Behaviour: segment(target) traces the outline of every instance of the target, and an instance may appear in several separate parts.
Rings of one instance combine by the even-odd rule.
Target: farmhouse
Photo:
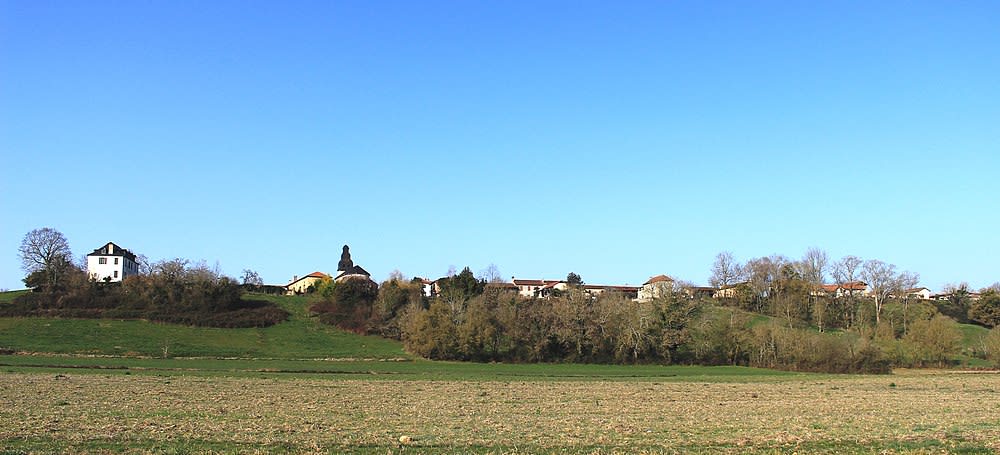
[[[338,266],[337,274],[332,276],[322,272],[314,272],[300,278],[295,276],[289,284],[285,286],[286,290],[286,294],[299,294],[311,292],[321,282],[325,280],[332,280],[338,283],[350,280],[355,280],[359,279],[371,282],[370,273],[363,268],[354,264],[350,257],[349,246],[344,245],[342,254]]]
[[[932,295],[931,290],[925,287],[918,287],[916,288],[908,289],[903,292],[903,295],[910,298],[915,298],[925,300],[930,300]]]
[[[651,300],[668,295],[673,292],[674,279],[666,275],[661,274],[653,277],[646,281],[638,291],[637,296],[638,300],[643,301]]]
[[[517,287],[519,295],[530,298],[533,297],[541,297],[543,293],[550,295],[553,289],[563,290],[567,289],[567,285],[564,281],[556,280],[517,279],[512,277],[513,285]]]
[[[810,294],[814,296],[831,296],[839,298],[850,295],[856,295],[865,296],[869,294],[867,283],[860,281],[851,281],[840,284],[825,284],[821,285]]]
[[[718,290],[714,291],[712,297],[715,298],[733,298],[737,297],[740,293],[740,291],[749,287],[749,282],[742,282],[738,283],[721,286]]]
[[[87,272],[91,280],[102,282],[119,282],[128,276],[138,275],[139,272],[135,254],[126,249],[120,247],[112,242],[106,244],[87,255]]]
[[[414,279],[420,281],[422,289],[423,295],[427,297],[434,297],[438,295],[440,291],[440,287],[438,284],[438,280],[430,280],[426,278],[416,277]]]
[[[286,290],[286,294],[290,295],[307,293],[314,289],[318,284],[324,280],[329,280],[331,277],[327,274],[317,271],[301,277],[295,276],[290,283],[285,286]]]
[[[563,280],[515,279],[511,283],[513,284],[507,287],[512,290],[516,289],[519,295],[530,298],[533,297],[543,298],[566,291],[570,288],[569,283]],[[633,299],[637,299],[640,287],[633,286],[584,284],[581,287],[585,293],[595,297],[607,291],[622,293],[626,298]]]

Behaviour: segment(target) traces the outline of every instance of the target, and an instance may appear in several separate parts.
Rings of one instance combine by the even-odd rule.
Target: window
[[[117,258],[114,258],[114,263],[115,265],[119,264],[119,258],[115,257]]]
[[[119,274],[119,273],[117,270],[113,272],[113,274],[114,278],[118,278]]]
[[[100,263],[98,264],[107,264],[107,258],[101,257],[98,262]]]

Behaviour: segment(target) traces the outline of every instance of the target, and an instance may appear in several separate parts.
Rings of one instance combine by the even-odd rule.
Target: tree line
[[[1000,307],[995,297],[1000,293],[1000,282],[982,289],[980,298],[973,298],[967,284],[948,285],[945,291],[946,299],[930,301],[918,298],[909,292],[919,284],[919,274],[907,271],[898,271],[895,265],[875,259],[866,260],[850,255],[831,262],[824,251],[811,247],[799,261],[781,255],[753,258],[743,263],[737,262],[729,252],[720,253],[713,262],[710,284],[728,290],[722,299],[725,304],[786,319],[809,322],[822,331],[829,329],[850,329],[859,325],[878,326],[885,323],[899,335],[907,334],[909,324],[918,319],[928,319],[938,312],[962,323],[973,323],[988,327],[1000,326]],[[827,291],[820,287],[829,281],[833,290]],[[862,285],[868,292],[861,292]]]
[[[895,273],[892,266],[850,258],[836,262],[831,269],[842,284],[873,278],[876,273],[889,276],[898,283],[872,285],[883,297],[850,293],[818,293],[815,287],[826,275],[820,259],[808,266],[776,256],[755,259],[739,265],[723,252],[713,267],[713,281],[719,269],[732,272],[720,286],[738,290],[729,297],[696,298],[680,284],[656,299],[637,302],[613,291],[594,296],[583,291],[581,278],[572,273],[568,291],[541,298],[528,298],[474,276],[469,268],[438,282],[441,290],[435,298],[424,297],[420,281],[407,281],[398,273],[380,285],[330,281],[320,285],[311,310],[324,321],[360,333],[374,334],[401,340],[408,351],[431,359],[475,361],[724,364],[825,372],[885,372],[893,366],[946,366],[958,354],[1000,360],[1000,328],[963,353],[962,332],[955,319],[940,311],[952,303],[914,299],[897,291],[909,284],[908,273]],[[963,302],[973,314],[995,314],[1000,305],[1000,292],[993,286],[985,290],[979,300]],[[975,322],[994,328],[998,320],[977,316]]]

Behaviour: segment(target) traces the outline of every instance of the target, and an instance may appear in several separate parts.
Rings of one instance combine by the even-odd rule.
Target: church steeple
[[[349,270],[354,266],[353,262],[351,258],[348,245],[344,245],[342,254],[340,260],[338,264],[338,271],[342,271],[341,272]]]

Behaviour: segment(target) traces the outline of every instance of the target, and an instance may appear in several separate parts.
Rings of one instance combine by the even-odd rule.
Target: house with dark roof
[[[135,254],[111,242],[110,242],[87,255],[87,273],[91,280],[101,282],[119,282],[128,276],[138,275],[139,271]]]
[[[342,282],[347,280],[360,279],[371,281],[370,277],[370,273],[363,268],[355,264],[351,258],[348,245],[344,245],[340,262],[338,264],[338,272],[334,279],[335,282]]]
[[[930,300],[933,293],[929,288],[925,287],[918,287],[909,289],[903,291],[902,295],[909,298],[914,298],[924,300]]]

